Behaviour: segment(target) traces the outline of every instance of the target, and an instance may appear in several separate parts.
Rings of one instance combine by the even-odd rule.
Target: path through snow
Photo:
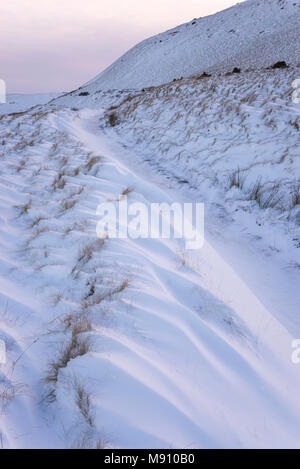
[[[76,111],[61,110],[42,117],[41,125],[42,140],[15,155],[15,160],[6,157],[1,176],[1,271],[2,305],[7,304],[7,313],[0,317],[0,335],[8,339],[8,364],[0,369],[0,378],[8,380],[12,363],[35,338],[40,338],[25,354],[15,368],[14,380],[25,385],[3,412],[0,429],[4,447],[67,447],[78,444],[78,428],[84,430],[74,396],[74,377],[87,385],[92,398],[93,433],[96,429],[110,447],[206,447],[299,447],[299,370],[291,361],[292,331],[299,331],[299,322],[295,319],[299,297],[296,286],[288,282],[280,264],[264,265],[233,231],[226,245],[217,234],[217,222],[207,218],[207,236],[204,248],[198,252],[185,252],[179,240],[106,240],[100,252],[96,252],[76,274],[72,271],[79,247],[95,241],[96,209],[100,201],[117,200],[124,189],[130,187],[129,202],[189,202],[191,195],[176,190],[160,176],[139,164],[137,156],[127,151],[99,129],[99,111]],[[48,403],[42,400],[45,385],[41,382],[48,364],[59,349],[53,335],[45,334],[56,319],[74,311],[81,312],[84,304],[112,283],[128,279],[129,287],[104,303],[85,306],[92,324],[93,347],[89,352],[70,360],[65,368],[60,368],[55,386],[55,401]],[[18,118],[24,135],[32,130],[29,116]],[[66,182],[52,193],[53,181],[62,170]],[[17,211],[14,206],[30,200],[30,207],[16,220]],[[76,200],[76,204],[65,212],[61,210],[64,200]],[[30,233],[26,253],[15,250]],[[43,229],[37,233],[31,225],[36,216],[41,218],[37,225]],[[57,292],[62,294],[56,306],[48,300]],[[89,170],[88,160],[94,156],[102,158]],[[26,164],[16,173],[16,168],[26,151]],[[287,318],[278,306],[278,302],[289,306]],[[281,285],[274,294],[278,301],[274,301],[269,286]],[[261,287],[260,280],[266,278],[265,288]],[[245,274],[245,265],[252,266]]]

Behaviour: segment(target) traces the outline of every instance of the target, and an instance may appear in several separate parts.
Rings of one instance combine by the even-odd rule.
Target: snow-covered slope
[[[300,448],[299,366],[292,362],[292,342],[300,337],[300,230],[299,104],[292,102],[292,81],[299,77],[299,67],[293,63],[285,70],[272,69],[185,79],[141,91],[128,89],[173,80],[174,74],[187,75],[242,66],[267,66],[278,60],[295,61],[298,55],[295,37],[299,14],[299,1],[249,1],[219,14],[181,27],[176,35],[169,32],[144,42],[91,84],[26,112],[0,116],[0,339],[6,341],[7,362],[0,365],[0,448],[265,448]],[[141,202],[148,207],[154,202],[205,202],[205,245],[200,251],[187,251],[183,239],[97,239],[98,203],[117,203],[127,195],[129,202]],[[217,32],[203,45],[208,32],[203,26]],[[124,88],[110,93],[104,88]],[[261,29],[263,38],[252,33]]]
[[[299,0],[248,0],[240,4],[214,15],[203,18],[196,19],[166,32],[145,40],[133,48],[88,84],[86,88],[91,91],[96,90],[141,88],[158,85],[183,77],[189,77],[200,74],[205,71],[227,71],[237,67],[242,69],[268,67],[279,61],[285,61],[290,64],[300,63],[300,43],[299,39],[300,19],[300,5]]]
[[[111,128],[114,140],[117,134],[122,143],[140,153],[140,158],[160,172],[184,185],[191,187],[206,204],[209,211],[214,210],[224,219],[241,223],[253,239],[265,238],[270,250],[282,251],[297,270],[300,263],[299,253],[300,239],[300,170],[299,147],[300,107],[292,101],[293,83],[300,74],[300,67],[281,70],[267,70],[200,79],[189,79],[146,90],[129,98],[107,110],[106,120],[101,124]]]
[[[126,190],[129,202],[142,202],[148,206],[151,202],[197,201],[197,194],[190,193],[139,164],[139,155],[126,150],[98,129],[102,111],[57,110],[48,107],[0,120],[1,156],[0,199],[1,210],[0,265],[0,337],[7,342],[7,363],[0,366],[1,445],[5,448],[59,447],[164,448],[224,448],[299,447],[300,404],[299,397],[300,376],[298,367],[291,362],[291,342],[300,331],[296,310],[300,301],[295,270],[287,270],[283,258],[275,253],[258,251],[245,232],[243,236],[232,226],[226,227],[208,213],[205,246],[201,251],[187,252],[181,239],[106,239],[101,241],[96,239],[97,207],[99,202],[119,200]],[[286,306],[278,315],[277,302]]]

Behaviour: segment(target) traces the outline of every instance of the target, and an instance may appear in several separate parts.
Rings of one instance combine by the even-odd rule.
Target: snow
[[[300,74],[297,64],[281,70],[260,70],[195,79],[189,78],[142,91],[129,90],[155,78],[148,71],[147,47],[154,39],[145,42],[144,77],[136,70],[136,82],[116,72],[107,86],[124,88],[110,92],[104,89],[105,75],[88,85],[88,95],[80,95],[85,87],[42,105],[41,96],[19,101],[26,112],[19,114],[9,108],[0,118],[0,339],[6,342],[8,363],[0,364],[0,448],[299,448],[300,404],[299,400],[300,368],[292,362],[292,342],[300,336],[299,245],[299,202],[294,197],[300,182],[299,152],[299,105],[292,102],[292,83]],[[128,187],[128,202],[143,202],[148,208],[152,202],[205,202],[205,246],[197,251],[185,250],[185,239],[97,239],[97,204],[109,201],[117,204]],[[293,36],[299,2],[255,1],[244,3],[200,22],[235,26],[236,12],[243,32],[247,14],[250,26],[241,39],[261,20],[269,35],[279,41]],[[179,50],[171,72],[182,70],[179,33],[169,40],[170,51]],[[280,59],[291,58],[298,53],[295,44],[282,42]],[[192,25],[200,33],[199,21],[178,28],[194,48]],[[263,67],[277,60],[274,40],[266,47]],[[161,66],[161,73],[151,69],[158,81],[171,81]],[[259,197],[249,195],[260,177]],[[129,51],[127,67],[133,57],[143,62],[140,54]],[[191,75],[194,61],[188,60],[186,74]],[[242,59],[250,63],[255,55],[246,53]],[[211,66],[224,66],[212,56]],[[225,69],[233,65],[227,56]],[[155,47],[148,47],[155,60]],[[165,42],[170,32],[161,35]],[[256,67],[262,58],[258,52]],[[267,6],[273,14],[265,15]]]
[[[166,85],[140,93],[107,111],[101,125],[106,129],[108,116],[113,112],[119,123],[111,130],[114,140],[117,133],[120,142],[135,151],[139,151],[139,159],[169,179],[175,179],[179,188],[188,185],[193,191],[197,199],[205,202],[207,210],[223,223],[225,230],[238,225],[240,233],[247,233],[254,244],[272,258],[275,252],[283,257],[291,270],[296,272],[300,263],[299,254],[300,237],[299,224],[299,204],[295,204],[295,196],[299,191],[299,106],[292,102],[292,83],[300,73],[297,68],[243,73],[236,75],[206,78],[199,80],[184,80],[179,83]],[[297,302],[292,309],[284,314],[295,318],[299,308]],[[255,199],[251,194],[258,183],[260,187],[260,197]],[[288,293],[284,303],[277,303],[279,311],[290,302]]]
[[[53,99],[57,98],[61,93],[41,93],[39,94],[7,94],[5,103],[0,103],[0,115],[18,112],[23,112],[29,109],[30,107],[43,104],[46,104]]]
[[[99,435],[111,448],[148,447],[298,447],[300,406],[298,400],[299,371],[291,361],[291,343],[294,337],[288,329],[285,313],[277,317],[268,301],[273,292],[258,285],[250,287],[243,279],[244,262],[259,268],[267,258],[252,260],[253,252],[245,248],[245,240],[236,238],[233,245],[244,254],[233,268],[224,257],[224,249],[219,250],[221,236],[215,233],[211,222],[204,249],[190,255],[179,240],[106,240],[102,249],[74,276],[72,270],[79,248],[95,240],[96,208],[99,201],[115,198],[127,187],[132,186],[131,201],[190,201],[186,193],[154,173],[151,177],[133,152],[125,149],[97,129],[102,111],[49,110],[43,114],[32,111],[23,116],[6,119],[1,131],[18,127],[20,136],[29,143],[34,133],[39,136],[35,144],[16,151],[12,146],[2,161],[2,233],[1,250],[3,282],[2,303],[8,309],[1,319],[1,331],[10,341],[9,362],[1,367],[2,378],[17,388],[17,383],[24,383],[29,390],[16,395],[12,404],[7,406],[1,424],[4,447],[77,447],[84,433],[90,430],[76,406],[76,382],[84,383],[92,397],[94,422],[89,444],[94,444]],[[92,346],[90,352],[71,360],[66,367],[60,369],[55,387],[55,401],[43,401],[47,387],[40,378],[47,373],[47,362],[54,359],[69,336],[57,318],[80,311],[92,281],[101,293],[108,285],[117,285],[127,278],[130,284],[124,291],[86,310],[92,323]],[[268,258],[279,289],[276,296],[285,295],[280,283],[287,287],[279,260]],[[53,192],[49,189],[59,171],[64,171],[66,186]],[[61,203],[68,195],[79,202],[66,213],[61,214]],[[101,162],[88,173],[86,163],[93,156],[101,156]],[[31,203],[27,213],[17,217],[20,210],[15,207],[30,199]],[[12,363],[29,345],[28,350],[15,366],[13,380],[9,376]],[[296,285],[289,285],[289,292],[294,298],[294,306],[300,303]],[[37,226],[46,230],[38,232],[31,225],[36,216],[43,217]],[[294,333],[300,329],[295,316]],[[75,223],[73,228],[66,236],[65,229]],[[58,293],[62,295],[57,304],[53,299]],[[27,162],[17,171],[21,158]]]
[[[299,39],[300,17],[300,5],[299,0],[292,1],[278,0],[248,0],[215,15],[196,19],[161,34],[145,40],[133,48],[120,58],[107,69],[88,83],[84,89],[89,91],[115,89],[140,89],[169,82],[175,79],[185,78],[198,75],[204,72],[218,72],[231,71],[235,66],[245,70],[269,67],[279,61],[285,61],[290,64],[299,64],[300,50]]]

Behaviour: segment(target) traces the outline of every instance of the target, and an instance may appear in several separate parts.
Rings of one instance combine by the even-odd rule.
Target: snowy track
[[[191,201],[187,192],[177,190],[161,176],[138,163],[140,156],[125,150],[99,129],[99,111],[53,111],[38,119],[31,115],[18,117],[7,124],[12,130],[19,123],[19,133],[29,142],[35,130],[39,131],[40,140],[17,151],[8,149],[13,137],[7,136],[1,176],[1,249],[2,303],[9,313],[0,316],[0,337],[11,336],[8,364],[0,368],[0,380],[9,379],[12,363],[36,338],[40,339],[20,359],[14,370],[14,381],[26,385],[27,391],[15,396],[3,412],[0,428],[4,447],[64,447],[88,445],[95,446],[98,437],[111,447],[299,447],[300,405],[298,401],[300,379],[299,370],[291,361],[292,330],[297,330],[297,321],[286,320],[275,308],[270,290],[259,288],[253,273],[257,265],[242,240],[234,256],[229,242],[227,252],[216,234],[218,227],[208,220],[206,245],[200,252],[186,252],[178,241],[170,240],[105,240],[103,247],[95,251],[85,264],[78,266],[78,250],[96,240],[96,209],[99,202],[118,198],[127,187],[134,189],[128,196],[128,201],[156,202]],[[47,386],[41,381],[47,375],[47,363],[53,359],[69,336],[57,320],[71,313],[88,316],[91,326],[92,345],[86,353],[75,357],[59,370],[52,401],[43,400]],[[89,410],[94,424],[87,423],[77,404],[75,381],[84,383],[91,399]],[[284,304],[288,287],[283,278],[280,265],[273,264],[274,281],[284,286],[276,294]],[[99,302],[91,300],[113,286],[128,280],[127,287]],[[29,208],[22,214],[15,207],[29,201]],[[246,278],[241,274],[247,261],[252,266]],[[70,209],[61,211],[66,200],[76,202]],[[292,318],[299,301],[296,296],[290,308]],[[27,237],[26,251],[20,250]],[[290,293],[298,294],[292,284]],[[57,328],[57,334],[45,334]],[[41,219],[32,227],[37,216]]]

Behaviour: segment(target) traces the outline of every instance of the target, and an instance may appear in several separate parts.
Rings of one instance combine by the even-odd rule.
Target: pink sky
[[[1,29],[0,34],[1,78],[5,80],[8,92],[26,92],[68,91],[77,87],[95,76],[131,47],[145,38],[195,18],[214,13],[237,3],[237,0],[151,0],[66,0],[8,0],[0,4]]]

